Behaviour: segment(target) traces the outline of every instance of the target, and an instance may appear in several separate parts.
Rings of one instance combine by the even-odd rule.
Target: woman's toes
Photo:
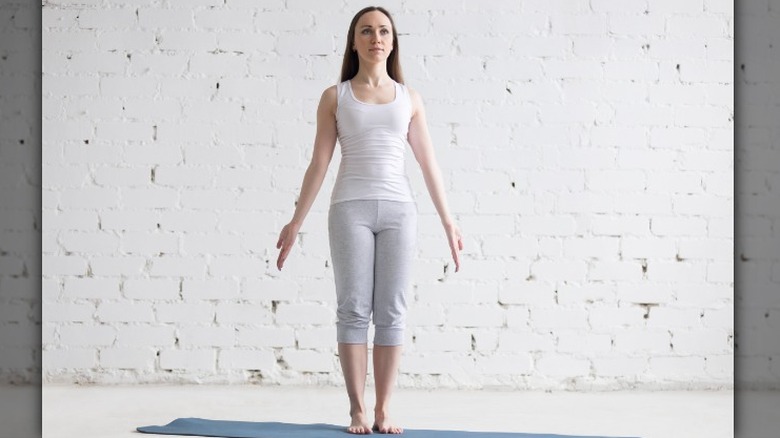
[[[375,432],[377,432],[381,434],[401,434],[403,433],[403,429],[399,427],[393,426],[384,426],[384,425],[380,427],[379,425],[375,424],[372,429]]]
[[[355,425],[357,426],[352,426],[348,427],[347,431],[350,433],[355,434],[370,434],[371,430],[366,426],[362,425]]]

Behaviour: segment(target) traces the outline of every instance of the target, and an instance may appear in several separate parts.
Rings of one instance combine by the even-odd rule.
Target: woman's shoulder
[[[338,94],[338,90],[337,85],[332,85],[324,89],[321,96],[321,102],[327,104],[333,104],[337,103]]]
[[[318,111],[327,111],[327,112],[335,115],[336,110],[338,106],[337,88],[335,84],[324,89],[321,95],[320,100],[318,107]]]
[[[339,84],[335,84],[325,88],[322,94],[322,98],[332,98],[337,96],[338,88]]]

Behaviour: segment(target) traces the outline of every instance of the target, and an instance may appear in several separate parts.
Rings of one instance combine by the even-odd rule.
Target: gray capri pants
[[[329,211],[328,222],[330,248],[333,265],[337,298],[337,339],[338,343],[366,344],[369,322],[372,312],[375,328],[374,345],[392,346],[403,345],[406,308],[406,295],[410,286],[411,264],[416,244],[417,222],[416,203],[380,200],[351,200],[332,204]]]

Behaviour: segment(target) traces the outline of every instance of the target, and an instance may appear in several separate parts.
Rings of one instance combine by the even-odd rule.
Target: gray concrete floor
[[[600,392],[596,393],[499,391],[422,390],[398,389],[393,398],[393,416],[398,424],[407,428],[424,428],[642,437],[647,438],[724,438],[733,436],[734,416],[733,391]],[[145,436],[134,431],[137,426],[166,424],[177,417],[198,417],[229,420],[344,424],[348,420],[346,395],[341,388],[239,386],[166,386],[158,385],[110,386],[45,385],[43,389],[43,437],[48,438],[79,438],[83,437],[120,438]],[[14,403],[13,406],[0,406],[10,418],[22,419],[25,414],[13,415],[13,411],[25,403]],[[370,410],[373,398],[370,387],[366,392]],[[762,434],[741,434],[737,436],[761,438]],[[777,401],[777,393],[767,396]],[[9,430],[7,422],[2,429]]]

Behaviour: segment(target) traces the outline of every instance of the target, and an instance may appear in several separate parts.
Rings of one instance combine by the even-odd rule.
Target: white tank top
[[[413,202],[412,192],[405,170],[404,155],[407,143],[407,136],[412,113],[411,99],[407,87],[394,81],[395,99],[391,102],[384,104],[372,104],[361,102],[355,97],[349,80],[337,84],[338,101],[336,114],[337,132],[342,156],[331,198],[331,204],[352,200],[365,199]]]

